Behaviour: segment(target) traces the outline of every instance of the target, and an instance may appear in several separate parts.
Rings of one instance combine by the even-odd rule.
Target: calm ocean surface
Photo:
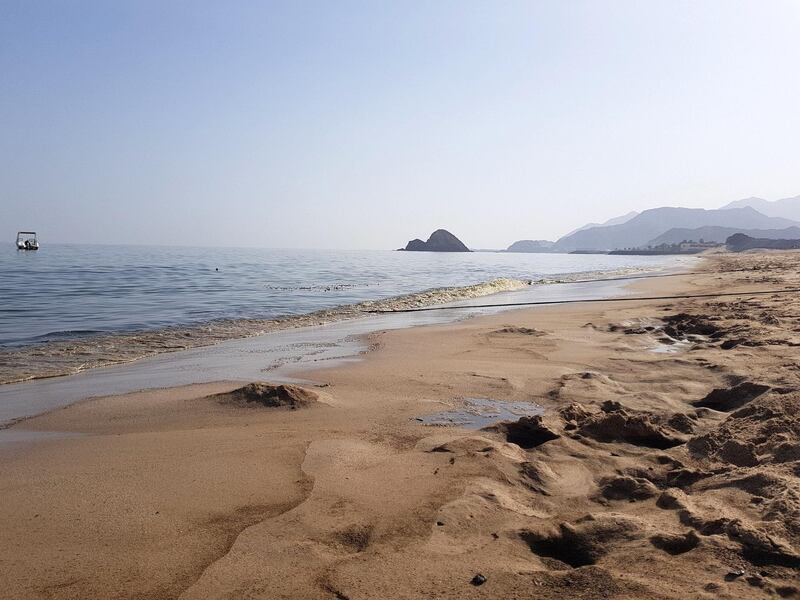
[[[101,334],[154,330],[174,326],[196,326],[223,319],[268,319],[418,292],[426,289],[470,285],[501,278],[531,280],[580,273],[612,273],[656,269],[676,264],[676,257],[487,253],[412,253],[385,251],[308,250],[61,245],[46,244],[37,252],[17,252],[11,245],[0,250],[0,348],[10,350],[34,344],[85,338]]]

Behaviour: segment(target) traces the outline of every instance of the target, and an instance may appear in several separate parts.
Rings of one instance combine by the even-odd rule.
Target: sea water
[[[684,257],[498,253],[494,252],[447,253],[372,251],[74,245],[44,244],[38,252],[17,252],[12,245],[0,250],[0,383],[75,373],[93,367],[125,362],[164,352],[198,347],[286,328],[327,323],[357,317],[370,308],[387,309],[425,306],[522,289],[530,284],[614,276],[668,268],[689,260]]]

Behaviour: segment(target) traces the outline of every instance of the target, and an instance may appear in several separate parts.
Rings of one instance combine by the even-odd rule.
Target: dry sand
[[[320,386],[232,395],[236,382],[139,393],[86,401],[15,425],[13,430],[79,434],[0,446],[1,597],[8,598],[475,598],[719,598],[798,597],[800,565],[800,301],[791,295],[735,299],[605,303],[521,310],[459,323],[374,334],[374,350],[358,363],[308,374]],[[799,286],[800,252],[709,256],[706,275],[647,280],[635,284],[640,293],[696,293]],[[423,426],[414,417],[447,409],[474,397],[542,404],[545,415],[483,430]]]

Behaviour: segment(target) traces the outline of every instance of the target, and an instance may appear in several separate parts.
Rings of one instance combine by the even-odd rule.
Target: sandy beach
[[[92,399],[19,422],[7,430],[29,441],[0,444],[0,577],[2,598],[532,598],[800,598],[800,366],[800,302],[794,294],[742,297],[579,304],[516,310],[457,323],[375,333],[362,361],[303,374],[310,383],[299,388],[232,393],[247,383],[230,381]],[[639,280],[632,284],[637,295],[703,294],[800,287],[797,251],[707,255],[702,264],[705,274]],[[462,409],[473,398],[540,404],[544,414],[482,429],[422,424],[420,416]]]

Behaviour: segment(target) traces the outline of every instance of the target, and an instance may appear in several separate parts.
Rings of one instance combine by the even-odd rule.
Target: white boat
[[[37,239],[36,232],[18,231],[16,244],[18,250],[39,250],[39,244]]]

